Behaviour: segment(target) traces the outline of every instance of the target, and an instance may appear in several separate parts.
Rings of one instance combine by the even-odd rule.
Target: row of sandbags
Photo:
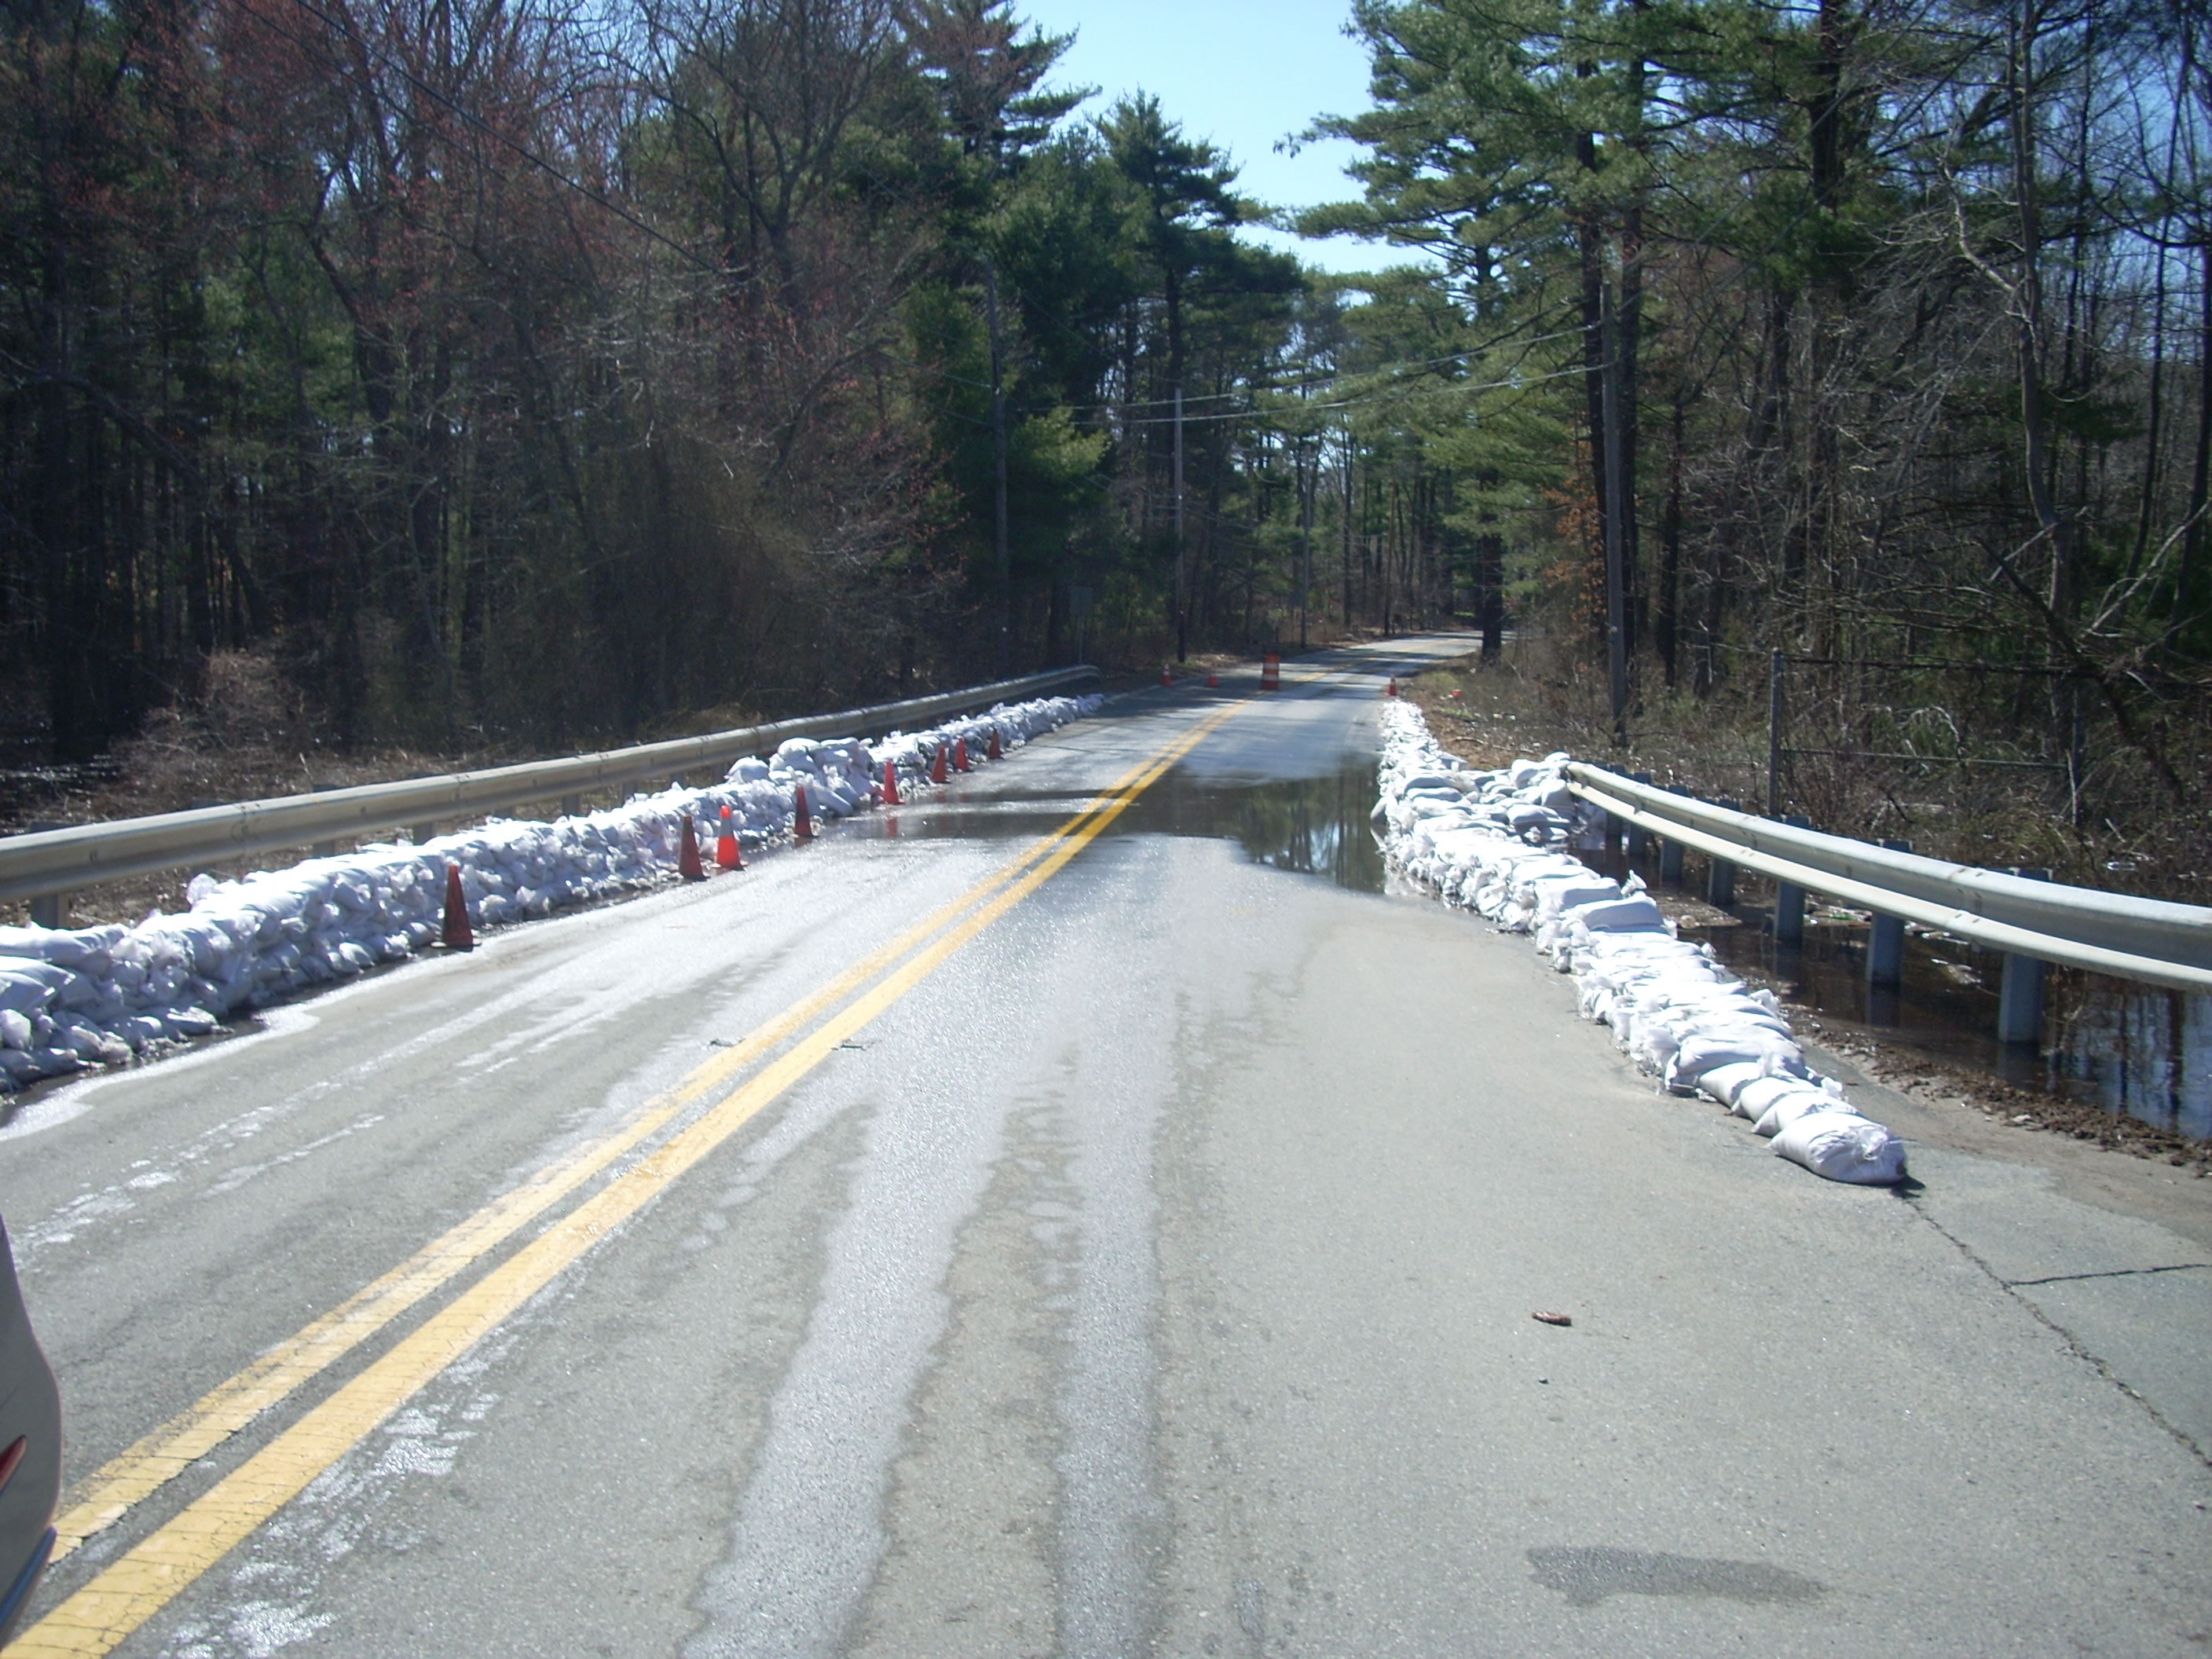
[[[1490,771],[1471,769],[1437,745],[1417,708],[1399,702],[1385,705],[1376,821],[1392,865],[1450,903],[1475,910],[1509,932],[1528,933],[1560,970],[1577,976],[1583,1016],[1607,1025],[1638,1066],[1676,1094],[1703,1093],[1751,1121],[1779,1154],[1832,1181],[1890,1185],[1905,1177],[1904,1143],[1849,1105],[1840,1085],[1809,1067],[1771,991],[1748,989],[1702,945],[1679,939],[1634,874],[1624,884],[1601,876],[1568,850],[1600,833],[1599,814],[1576,800],[1566,784],[1565,753]]]
[[[0,927],[0,1091],[92,1066],[121,1064],[162,1045],[210,1032],[230,1014],[410,955],[441,935],[448,865],[458,865],[475,922],[494,927],[674,878],[685,817],[709,850],[726,806],[740,842],[756,847],[790,834],[802,786],[813,818],[842,817],[878,799],[884,765],[897,768],[903,789],[922,787],[938,750],[965,742],[971,762],[981,762],[994,732],[1003,750],[1096,711],[1100,696],[1040,698],[868,744],[857,738],[788,740],[771,757],[738,759],[719,784],[635,795],[615,809],[542,822],[500,819],[422,844],[380,844],[230,881],[200,874],[188,884],[188,912],[150,915],[142,923],[67,929]]]

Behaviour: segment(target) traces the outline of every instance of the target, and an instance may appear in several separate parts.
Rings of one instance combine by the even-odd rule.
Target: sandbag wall
[[[234,1013],[410,955],[439,937],[448,864],[458,865],[476,922],[491,927],[548,915],[558,908],[673,880],[685,816],[711,839],[726,805],[741,842],[756,848],[790,835],[802,784],[814,818],[846,817],[878,799],[883,766],[897,767],[902,789],[921,788],[939,748],[966,742],[971,760],[981,761],[994,732],[1004,750],[1097,711],[1102,696],[1034,699],[878,741],[792,739],[768,758],[740,758],[719,784],[635,795],[615,809],[542,822],[499,819],[420,845],[379,844],[230,882],[200,874],[188,884],[188,912],[150,915],[142,923],[70,929],[0,927],[0,1091],[94,1066],[122,1064],[169,1043],[210,1032]]]
[[[1569,849],[1595,843],[1599,814],[1571,795],[1563,752],[1493,771],[1474,770],[1438,746],[1418,708],[1396,702],[1385,704],[1376,822],[1392,866],[1450,903],[1475,910],[1509,932],[1528,933],[1560,970],[1577,977],[1583,1017],[1607,1025],[1639,1067],[1676,1094],[1702,1093],[1751,1121],[1756,1133],[1771,1137],[1776,1152],[1832,1181],[1889,1185],[1905,1178],[1904,1143],[1849,1105],[1841,1085],[1809,1067],[1771,991],[1750,991],[1702,945],[1679,939],[1635,875],[1619,884],[1595,872]]]

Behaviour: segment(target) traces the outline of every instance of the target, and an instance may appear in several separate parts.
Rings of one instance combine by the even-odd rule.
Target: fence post
[[[2008,1044],[2039,1044],[2047,964],[2039,959],[2008,952],[2003,954],[1998,1015],[1998,1041]],[[2049,881],[2052,872],[2047,868],[2013,867],[2011,874],[2030,879]]]
[[[1714,856],[1709,865],[1706,896],[1707,902],[1717,908],[1729,908],[1735,902],[1737,866],[1734,862]],[[1741,811],[1740,802],[1728,799],[1719,799],[1712,804],[1726,810]]]
[[[1777,882],[1773,927],[1777,944],[1801,948],[1803,939],[1806,890],[1801,885],[1785,882]],[[1802,814],[1792,814],[1783,821],[1794,827],[1810,829],[1810,819]]]
[[[1785,656],[1778,647],[1771,652],[1766,816],[1779,817],[1782,802],[1779,771],[1783,750],[1783,738],[1785,709]]]
[[[1870,988],[1893,988],[1901,985],[1905,935],[1904,919],[1876,914],[1873,916],[1866,959],[1866,981]],[[1910,853],[1912,844],[1907,840],[1885,838],[1881,844],[1887,849]]]

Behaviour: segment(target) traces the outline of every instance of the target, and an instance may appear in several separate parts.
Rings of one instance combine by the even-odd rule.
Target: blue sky
[[[1322,112],[1355,112],[1367,106],[1367,61],[1362,48],[1342,33],[1350,0],[1014,0],[1014,10],[1049,33],[1077,36],[1053,77],[1060,85],[1094,85],[1102,90],[1082,113],[1100,113],[1116,94],[1141,88],[1158,97],[1164,113],[1193,137],[1207,138],[1230,152],[1241,168],[1243,192],[1274,205],[1302,206],[1352,197],[1357,187],[1340,172],[1356,148],[1342,143],[1309,145],[1294,157],[1274,148]],[[1358,270],[1402,260],[1407,256],[1348,240],[1315,242],[1256,230],[1248,234],[1329,270]]]

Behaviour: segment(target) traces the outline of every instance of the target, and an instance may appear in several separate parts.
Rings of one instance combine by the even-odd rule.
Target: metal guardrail
[[[1887,848],[1722,807],[1578,762],[1566,769],[1573,792],[1629,823],[1788,884],[1887,915],[1922,923],[2014,955],[2186,990],[2212,991],[2212,908],[2053,884]]]
[[[128,877],[274,849],[368,836],[400,826],[483,813],[520,803],[574,795],[769,752],[787,739],[878,732],[1003,702],[1045,695],[1098,678],[1098,669],[1085,665],[917,698],[632,747],[486,769],[335,789],[0,838],[0,900],[64,893]]]

